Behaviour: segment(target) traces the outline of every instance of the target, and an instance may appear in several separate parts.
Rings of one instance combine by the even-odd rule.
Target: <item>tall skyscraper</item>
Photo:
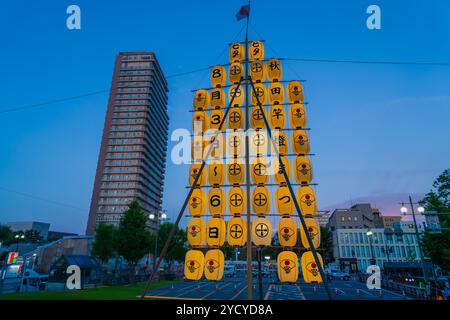
[[[161,210],[164,177],[168,135],[168,129],[167,96],[168,88],[166,80],[154,53],[144,52],[128,52],[117,55],[116,59],[106,116],[97,168],[86,233],[93,234],[95,225],[101,223],[119,225],[122,212],[126,210],[133,199],[137,199],[146,214],[155,213]]]

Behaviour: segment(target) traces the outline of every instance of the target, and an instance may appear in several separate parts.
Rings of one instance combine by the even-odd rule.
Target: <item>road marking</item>
[[[202,288],[208,285],[208,283],[205,284],[201,286],[198,286],[198,287],[194,285],[195,287],[192,289],[188,291],[183,292],[180,294],[174,297],[179,297],[184,294],[194,291],[194,290]]]
[[[305,296],[304,295],[302,290],[299,285],[295,284],[295,285],[301,296],[302,300],[306,300]]]
[[[201,298],[202,300],[208,297],[217,292],[216,288],[214,288],[211,292]],[[228,286],[232,284],[233,283],[229,282],[224,285],[217,288],[219,289],[219,290]]]
[[[157,299],[175,300],[199,300],[201,299],[193,298],[185,298],[169,296],[151,296],[145,295],[144,298]],[[139,297],[141,296],[136,296]]]
[[[343,294],[345,295],[346,293],[342,290],[336,287],[335,286],[335,290],[339,291]]]
[[[237,298],[248,286],[249,285],[245,285],[237,294],[233,296],[230,300],[233,300]]]
[[[266,294],[264,298],[264,300],[268,300],[269,295],[272,287],[274,285],[270,284],[266,292]]]

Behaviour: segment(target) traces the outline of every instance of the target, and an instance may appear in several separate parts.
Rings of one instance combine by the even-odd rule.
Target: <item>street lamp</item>
[[[25,235],[24,234],[18,235],[20,234],[16,234],[15,236],[16,242],[17,240],[16,247],[16,252],[18,252],[19,242],[25,238]]]
[[[368,237],[370,246],[371,254],[371,265],[376,265],[376,260],[374,256],[373,246],[372,244],[372,240],[373,232],[370,230],[369,229],[366,233],[367,237]]]
[[[149,215],[149,219],[153,221],[157,220],[157,225],[155,235],[154,255],[153,256],[153,268],[154,270],[156,268],[157,244],[159,232],[160,222],[167,220],[167,214],[163,212],[164,213],[158,214],[158,217],[156,217],[156,215],[152,213]]]

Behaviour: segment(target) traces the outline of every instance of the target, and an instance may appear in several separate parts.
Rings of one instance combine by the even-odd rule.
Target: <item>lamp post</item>
[[[369,239],[370,248],[371,252],[371,265],[376,265],[376,260],[374,256],[374,254],[372,242],[373,232],[370,230],[369,229],[366,233],[366,234]]]
[[[417,225],[414,207],[414,204],[419,205],[417,209],[417,211],[421,214],[423,214],[425,210],[421,204],[421,203],[413,203],[412,200],[411,196],[409,196],[409,202],[411,210],[411,213],[413,217],[413,221],[415,232],[416,239],[418,246],[421,264],[426,290],[427,298],[429,295],[428,288],[429,282],[428,275],[426,271],[425,263],[423,253],[421,242]],[[400,210],[405,216],[407,214],[408,210],[404,203],[401,203],[402,206]]]
[[[25,235],[24,234],[18,235],[20,234],[16,234],[14,238],[16,239],[16,250],[14,251],[18,252],[19,244],[19,242],[25,238]]]
[[[148,216],[151,221],[155,221],[156,220],[157,225],[155,235],[154,253],[153,256],[153,269],[157,268],[156,267],[157,248],[157,244],[159,232],[160,222],[162,222],[166,220],[167,218],[167,214],[163,212],[159,216],[159,213],[157,218],[156,215],[152,213]]]

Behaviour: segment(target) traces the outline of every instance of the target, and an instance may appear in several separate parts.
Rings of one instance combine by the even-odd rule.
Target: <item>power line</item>
[[[0,186],[0,190],[6,191],[7,192],[17,194],[26,197],[50,203],[57,205],[66,207],[83,211],[85,211],[87,210],[70,204],[64,203],[58,201],[42,198],[41,197],[26,193],[5,188]]]
[[[336,63],[342,63],[365,64],[375,64],[398,65],[413,65],[436,66],[450,66],[450,63],[446,62],[424,62],[402,61],[387,61],[365,60],[349,60],[327,59],[321,59],[299,58],[283,58],[283,60],[291,61],[312,62]]]

